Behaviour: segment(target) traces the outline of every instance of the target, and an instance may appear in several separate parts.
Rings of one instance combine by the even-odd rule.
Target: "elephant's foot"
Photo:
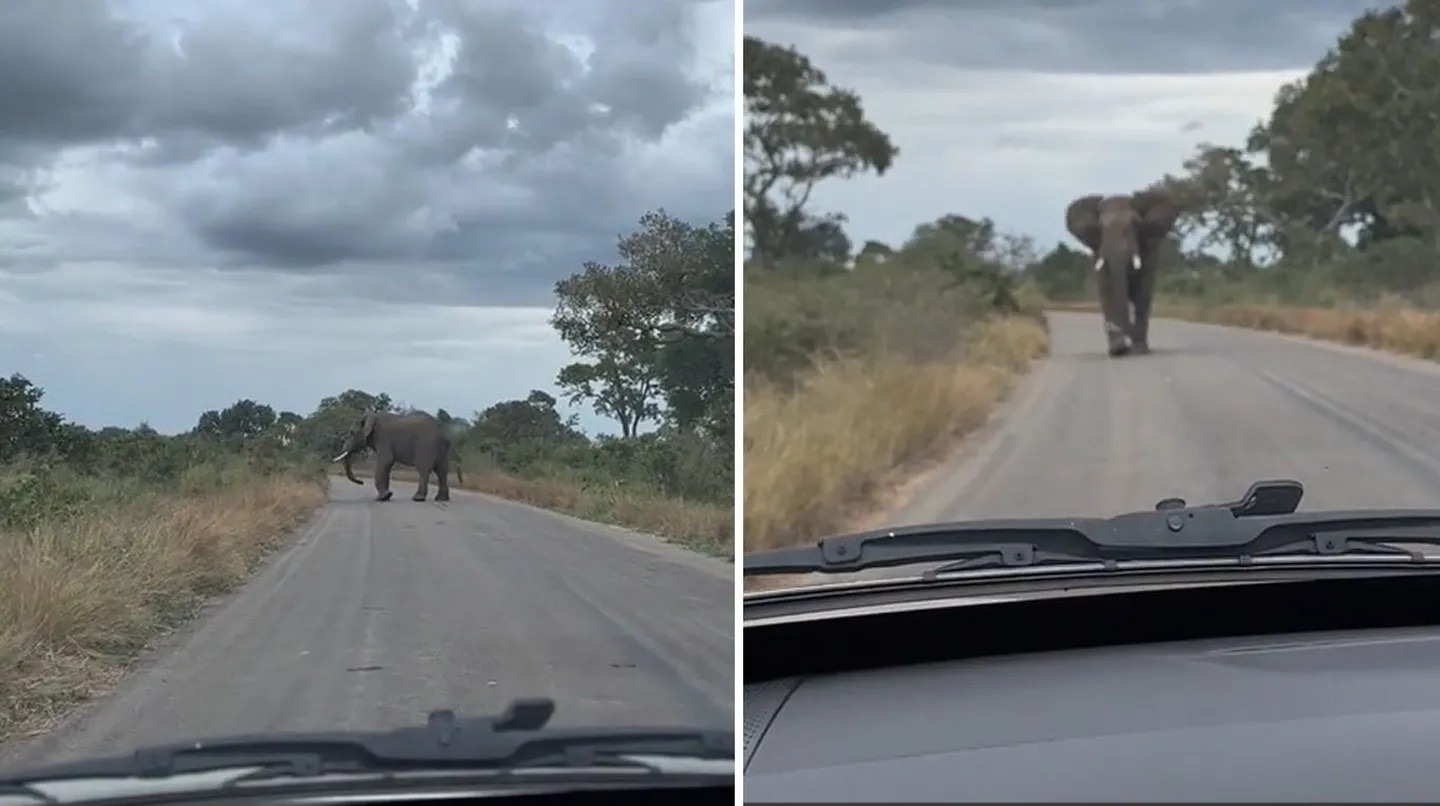
[[[393,496],[393,491],[388,490],[383,492],[378,493],[375,499],[377,501],[383,502],[391,500]]]
[[[418,492],[412,496],[412,501],[423,502],[427,500],[427,494]]]
[[[448,491],[439,491],[434,500],[437,502],[448,502],[450,499],[450,495]]]
[[[1142,355],[1149,354],[1151,351],[1146,341],[1135,341],[1131,348],[1135,354]]]
[[[1130,353],[1131,347],[1124,343],[1112,343],[1107,350],[1110,357],[1119,357],[1124,356]]]

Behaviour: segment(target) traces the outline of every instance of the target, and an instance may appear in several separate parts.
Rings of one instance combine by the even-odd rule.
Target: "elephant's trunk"
[[[352,461],[352,451],[347,449],[331,461],[343,460],[343,467],[346,478],[358,486],[364,483],[356,477],[353,472]]]
[[[1132,330],[1132,319],[1130,305],[1130,275],[1140,267],[1139,252],[1129,243],[1110,248],[1102,248],[1096,266],[1103,313],[1107,323],[1107,330],[1114,337],[1128,337]]]
[[[1136,253],[1131,255],[1129,263],[1132,270],[1137,271],[1141,270],[1142,266],[1142,262],[1140,254]],[[1106,258],[1100,256],[1096,261],[1094,268],[1096,272],[1102,271],[1107,262]]]

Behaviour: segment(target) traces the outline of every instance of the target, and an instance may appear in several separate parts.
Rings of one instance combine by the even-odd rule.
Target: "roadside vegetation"
[[[408,410],[388,393],[352,389],[324,399],[304,416],[249,399],[199,414],[194,428],[183,434],[164,435],[145,424],[92,430],[45,408],[42,388],[19,374],[0,379],[0,740],[42,730],[77,704],[108,688],[150,640],[182,622],[212,596],[233,588],[327,500],[330,465],[348,429],[364,412]],[[556,378],[560,394],[617,422],[619,435],[587,436],[545,390],[486,406],[467,417],[434,411],[457,444],[467,488],[659,535],[701,551],[733,556],[733,213],[723,223],[695,226],[656,211],[643,216],[638,230],[619,239],[620,265],[590,264],[558,284],[554,325],[578,358]]]
[[[886,493],[925,462],[945,455],[961,437],[982,425],[1032,359],[1044,354],[1048,344],[1037,297],[1019,291],[1015,247],[1024,243],[999,233],[989,223],[954,214],[917,226],[909,241],[894,247],[870,241],[857,252],[844,230],[844,215],[813,211],[805,200],[816,183],[869,171],[883,175],[901,154],[889,137],[866,119],[859,98],[829,84],[823,72],[797,51],[747,36],[744,43],[746,233],[751,246],[745,272],[744,375],[744,544],[747,551],[804,543],[840,530],[883,503]]]
[[[1301,335],[1433,359],[1440,357],[1440,150],[1435,147],[1436,120],[1440,113],[1440,52],[1433,47],[1440,25],[1432,4],[1415,1],[1361,15],[1306,77],[1281,89],[1268,118],[1258,123],[1243,144],[1198,143],[1194,155],[1162,183],[1185,208],[1161,264],[1155,307],[1157,315]],[[1023,272],[1026,280],[1055,307],[1096,309],[1088,259],[1069,244],[1061,244]]]

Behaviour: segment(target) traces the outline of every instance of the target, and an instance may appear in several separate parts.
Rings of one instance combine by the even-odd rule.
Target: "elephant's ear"
[[[1180,208],[1169,195],[1156,190],[1145,190],[1132,194],[1132,203],[1140,219],[1141,239],[1152,243],[1158,241],[1168,235],[1178,219]]]
[[[363,441],[367,444],[372,440],[375,427],[376,425],[377,417],[374,412],[366,414],[362,420],[361,428]]]
[[[1084,245],[1093,252],[1098,252],[1101,245],[1102,232],[1100,222],[1100,208],[1103,197],[1097,194],[1077,198],[1067,207],[1065,216],[1067,230]]]

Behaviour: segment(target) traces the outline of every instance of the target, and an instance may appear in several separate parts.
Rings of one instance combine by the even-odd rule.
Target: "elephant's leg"
[[[437,462],[436,471],[438,486],[436,501],[450,501],[450,491],[448,481],[448,458],[442,458]]]
[[[1129,352],[1127,337],[1131,331],[1127,274],[1130,270],[1130,260],[1120,261],[1106,261],[1099,272],[1098,283],[1109,355],[1113,357],[1123,355]]]
[[[377,458],[375,473],[375,485],[377,492],[376,501],[389,501],[393,496],[393,492],[390,488],[390,477],[394,462],[393,457],[382,460]]]
[[[1129,296],[1134,306],[1134,317],[1131,338],[1135,351],[1142,354],[1149,353],[1148,332],[1156,274],[1156,257],[1147,255],[1143,260],[1141,269],[1131,273],[1129,285]]]
[[[432,469],[432,463],[423,458],[418,458],[416,464],[416,468],[419,479],[416,493],[412,496],[412,500],[422,502],[428,499],[429,480]]]

